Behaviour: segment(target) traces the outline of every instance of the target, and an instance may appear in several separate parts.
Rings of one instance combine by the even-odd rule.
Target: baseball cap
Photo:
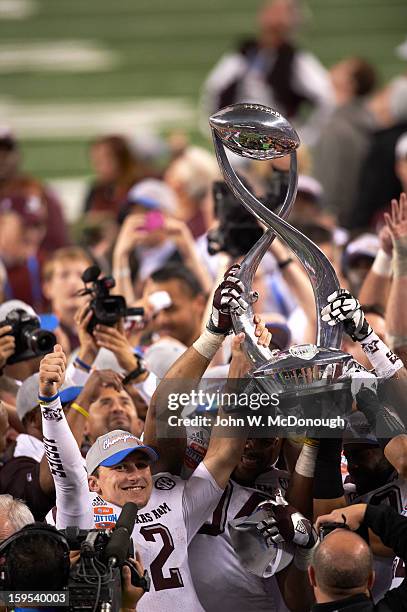
[[[323,189],[321,183],[311,176],[301,174],[298,176],[297,193],[306,195],[315,202],[319,202],[321,200],[323,193]]]
[[[158,458],[157,452],[150,446],[144,445],[142,441],[132,434],[123,430],[114,430],[98,437],[87,453],[86,458],[86,464],[88,475],[91,475],[99,466],[110,467],[118,464],[128,455],[137,450],[143,451],[151,462],[155,462]]]
[[[35,373],[23,381],[16,395],[16,411],[20,421],[30,412],[39,405],[38,397],[39,389],[39,373]]]
[[[66,386],[61,388],[59,393],[60,399],[62,405],[69,403],[73,401],[78,397],[82,390],[84,386],[76,386],[72,385],[70,386]]]
[[[403,159],[407,159],[407,132],[404,132],[398,139],[396,143],[395,150],[395,156],[397,160]]]
[[[345,249],[343,257],[343,262],[344,268],[348,267],[353,261],[360,257],[367,257],[374,260],[380,247],[380,240],[376,234],[368,233],[364,233],[359,236],[348,244]]]
[[[34,195],[29,197],[22,196],[22,195],[11,194],[0,200],[0,213],[14,212],[20,216],[26,224],[35,225],[44,224],[46,220],[46,209],[40,197]]]
[[[162,379],[170,368],[181,355],[187,350],[186,346],[177,340],[172,338],[166,338],[156,342],[145,350],[144,357],[148,370],[154,374],[158,379]]]
[[[139,204],[151,210],[160,210],[161,212],[174,213],[176,209],[177,203],[175,192],[163,181],[156,179],[145,179],[131,188],[127,195],[126,204]]]
[[[33,317],[39,319],[41,329],[53,332],[59,324],[59,320],[55,315],[51,313],[37,314],[31,306],[21,300],[13,299],[14,300],[9,300],[0,305],[0,321],[3,321],[12,310],[23,310]]]

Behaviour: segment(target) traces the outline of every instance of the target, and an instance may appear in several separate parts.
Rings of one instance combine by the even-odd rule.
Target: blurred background
[[[0,124],[7,124],[21,143],[25,170],[44,180],[57,189],[69,220],[76,218],[83,197],[85,181],[92,175],[87,146],[94,137],[111,133],[122,133],[137,141],[146,140],[148,146],[157,147],[153,134],[167,135],[178,129],[185,131],[193,143],[211,147],[210,140],[199,131],[197,109],[200,91],[206,76],[224,52],[233,49],[241,38],[255,34],[256,14],[261,0],[107,0],[0,0]],[[396,55],[395,48],[406,38],[407,0],[309,0],[304,3],[305,24],[300,33],[299,41],[327,67],[343,58],[354,54],[362,56],[376,66],[382,83],[405,70],[406,62]]]

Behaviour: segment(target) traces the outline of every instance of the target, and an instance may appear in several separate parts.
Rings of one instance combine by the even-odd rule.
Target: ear
[[[88,477],[88,482],[89,490],[96,493],[101,494],[101,488],[99,485],[99,480],[95,475],[94,477],[93,475]]]
[[[308,567],[308,576],[311,586],[315,588],[316,586],[315,571],[312,565]]]
[[[203,313],[207,303],[207,298],[203,293],[199,294],[195,297],[195,305],[196,303],[198,309]]]
[[[368,590],[370,591],[373,587],[373,586],[375,579],[376,576],[374,571],[372,569],[372,571],[368,579]]]

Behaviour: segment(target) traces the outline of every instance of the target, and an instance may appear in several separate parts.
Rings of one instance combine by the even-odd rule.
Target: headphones
[[[8,562],[8,555],[12,544],[17,541],[32,535],[45,535],[59,544],[62,545],[64,562],[64,583],[67,585],[70,571],[70,549],[67,540],[54,526],[45,524],[40,522],[35,522],[24,527],[9,537],[0,544],[0,558],[4,558],[0,566],[0,590],[12,590],[10,587],[11,583]]]

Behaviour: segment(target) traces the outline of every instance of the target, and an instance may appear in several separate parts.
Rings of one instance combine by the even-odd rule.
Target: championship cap
[[[86,464],[88,475],[91,475],[99,466],[110,467],[118,464],[128,455],[137,450],[142,451],[147,457],[151,463],[158,459],[158,453],[150,446],[144,445],[142,441],[132,434],[123,430],[114,430],[98,437],[87,453],[86,458]]]

